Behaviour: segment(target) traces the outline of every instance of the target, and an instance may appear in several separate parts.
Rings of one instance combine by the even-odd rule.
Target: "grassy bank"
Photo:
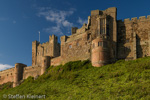
[[[89,61],[80,61],[70,62],[64,65],[65,66],[60,65],[55,67],[51,66],[47,69],[46,73],[34,80],[34,78],[30,77],[24,81],[21,85],[14,88],[9,88],[5,87],[0,90],[0,100],[4,99],[3,96],[5,93],[8,97],[9,94],[14,95],[18,94],[21,95],[45,95],[46,99],[47,100],[109,100],[123,100],[121,99],[128,100],[135,100],[139,99],[146,100],[150,100],[150,57],[145,57],[147,58],[142,58],[132,61],[127,61],[119,60],[118,62],[97,68],[93,67]],[[31,100],[39,100],[35,98]]]

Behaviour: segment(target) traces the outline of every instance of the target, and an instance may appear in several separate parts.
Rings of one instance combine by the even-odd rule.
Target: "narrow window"
[[[109,25],[107,25],[107,35],[109,36],[110,35],[109,32]]]
[[[102,42],[98,42],[98,46],[102,46]]]
[[[90,38],[90,34],[87,35],[87,40],[91,39]]]
[[[100,46],[100,42],[98,42],[98,46]]]
[[[77,46],[79,46],[79,43],[77,43]]]
[[[88,49],[88,53],[90,53],[90,49]]]
[[[105,42],[103,42],[103,46],[104,48],[107,47],[107,43]]]
[[[100,28],[100,32],[101,34],[105,34],[105,23],[106,25],[105,20],[103,17],[101,20],[100,18],[100,26],[101,24]]]

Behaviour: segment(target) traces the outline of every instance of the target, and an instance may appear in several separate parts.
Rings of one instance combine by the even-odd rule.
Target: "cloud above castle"
[[[14,67],[15,66],[13,66],[6,64],[0,64],[0,71]]]
[[[72,17],[76,10],[75,8],[71,8],[67,10],[63,10],[53,9],[49,7],[42,7],[38,8],[39,10],[38,15],[37,13],[38,17],[43,17],[49,22],[55,23],[53,24],[55,25],[45,28],[44,29],[45,32],[50,33],[52,32],[54,34],[59,35],[57,36],[66,35],[71,32],[71,27],[76,26],[80,26],[77,24],[84,25],[82,24],[87,23],[87,19],[82,19],[81,17],[77,18],[79,19],[75,21],[78,23],[74,24],[73,23],[73,22],[68,19],[71,17]],[[67,33],[65,33],[64,34],[64,30],[66,30]]]
[[[70,31],[70,30],[73,25],[73,23],[66,19],[74,13],[75,9],[71,9],[67,11],[62,10],[58,10],[49,8],[48,9],[46,8],[42,8],[38,14],[39,17],[44,17],[47,21],[52,22],[56,25],[55,26],[46,28],[43,30],[49,33],[52,32],[57,34],[58,35],[64,35],[63,33],[63,29],[66,28],[67,28],[68,31]]]

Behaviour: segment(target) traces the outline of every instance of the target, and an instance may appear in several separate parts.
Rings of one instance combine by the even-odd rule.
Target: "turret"
[[[109,57],[108,46],[108,42],[106,38],[103,38],[99,37],[95,39],[92,41],[92,56],[91,61],[93,66],[98,67],[100,67],[104,65],[109,63]]]
[[[112,61],[115,61],[116,57],[117,48],[116,50],[117,44],[117,21],[116,23],[117,15],[117,9],[114,7],[110,7],[112,8],[109,8],[105,10],[101,11],[102,10],[95,10],[91,11],[91,21],[90,19],[91,23],[90,28],[92,30],[92,34],[96,34],[94,35],[97,36],[101,34],[107,34],[105,35],[109,36],[111,43],[110,47],[113,51],[113,55],[112,53],[111,56]]]
[[[63,49],[62,51],[63,47],[63,45],[64,47],[68,37],[65,35],[63,36],[61,36],[61,52],[60,54],[62,57],[63,53]]]
[[[49,44],[51,47],[50,46],[51,54],[48,56],[56,57],[60,56],[60,44],[58,42],[57,36],[53,35],[51,36],[49,36]]]
[[[42,57],[42,61],[41,72],[41,76],[43,74],[50,65],[50,56],[46,56]]]
[[[24,67],[27,67],[27,65],[19,63],[16,63],[15,65],[14,76],[14,80],[13,87],[15,87],[19,85],[20,80],[24,79],[23,78],[23,73]]]
[[[37,63],[37,47],[40,43],[37,41],[33,41],[32,44],[32,66],[36,65]]]

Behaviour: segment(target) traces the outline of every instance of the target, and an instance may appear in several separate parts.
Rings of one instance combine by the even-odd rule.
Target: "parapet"
[[[108,12],[117,12],[117,8],[115,7],[111,7],[105,10]]]
[[[27,67],[27,65],[20,63],[16,63],[15,66],[15,68],[22,67]]]
[[[100,11],[98,10],[92,10],[91,12],[91,16],[95,15],[93,16],[98,15],[100,14]]]
[[[72,35],[75,34],[78,28],[76,27],[72,27],[71,32],[72,30]]]
[[[146,16],[140,16],[139,19],[139,21],[145,21],[146,20]]]
[[[61,43],[64,42],[66,42],[68,37],[65,35],[63,36],[61,36]]]
[[[103,12],[106,13],[104,12],[110,13],[115,12],[113,13],[117,12],[117,8],[115,7],[111,7],[107,9],[102,11],[100,10],[92,10],[91,12],[91,16],[100,15],[104,14],[103,13]]]
[[[137,21],[137,17],[133,17],[135,18],[131,18],[132,21]]]
[[[57,42],[57,36],[55,36],[54,34],[51,36],[49,36],[49,41],[51,41],[56,40]]]
[[[150,20],[150,15],[149,16],[148,14],[147,19]]]
[[[76,30],[76,33],[84,33],[85,32],[87,28],[87,24],[85,22],[81,28]]]
[[[123,22],[128,23],[132,21],[128,18],[123,20],[125,21]]]
[[[32,46],[34,44],[35,45],[39,45],[40,43],[40,42],[35,40],[35,41],[32,42]]]
[[[124,23],[139,22],[149,21],[150,19],[150,15],[146,16],[148,17],[144,16],[140,16],[139,19],[136,17],[131,18],[131,21],[130,18],[124,19]]]

